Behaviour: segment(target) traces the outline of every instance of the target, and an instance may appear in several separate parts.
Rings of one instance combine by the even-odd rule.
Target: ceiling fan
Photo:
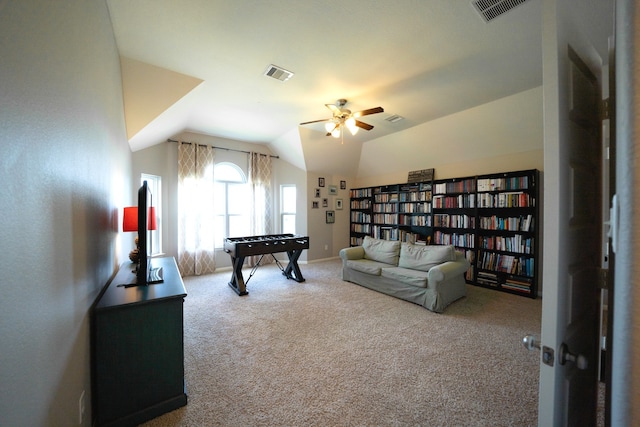
[[[370,130],[374,127],[357,119],[360,117],[383,112],[385,110],[381,107],[377,107],[353,113],[345,107],[347,99],[338,99],[336,105],[332,104],[324,104],[333,112],[333,117],[328,119],[323,119],[300,123],[300,125],[304,125],[322,122],[326,122],[325,127],[327,132],[326,136],[332,136],[338,139],[343,133],[343,128],[348,128],[352,135],[356,134],[359,128]]]

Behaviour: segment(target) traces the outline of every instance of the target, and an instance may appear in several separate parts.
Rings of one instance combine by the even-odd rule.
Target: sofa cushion
[[[384,277],[399,281],[399,282],[413,286],[424,288],[427,286],[427,282],[428,272],[398,267],[389,267],[387,268],[383,268],[381,272],[381,276]]]
[[[380,276],[382,267],[389,267],[389,264],[379,262],[371,260],[363,259],[357,260],[346,260],[346,266],[351,269],[376,276]]]
[[[456,257],[455,249],[453,246],[431,245],[416,245],[408,243],[402,243],[398,265],[400,267],[423,271],[428,271],[433,267],[448,261],[455,261]]]
[[[372,238],[369,236],[365,236],[362,246],[363,246],[365,253],[365,258],[376,261],[397,266],[400,252],[400,241],[391,241]]]

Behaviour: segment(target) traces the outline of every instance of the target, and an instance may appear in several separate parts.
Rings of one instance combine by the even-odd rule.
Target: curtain
[[[209,274],[215,270],[214,208],[214,164],[215,150],[210,146],[187,143],[179,143],[178,156],[178,266],[182,276]]]
[[[249,155],[249,166],[248,171],[251,194],[251,235],[255,236],[272,234],[272,205],[271,174],[272,168],[270,155],[251,152]],[[249,265],[254,266],[258,261],[260,256],[254,256],[249,258]],[[265,256],[260,264],[264,264],[273,262],[273,256]]]

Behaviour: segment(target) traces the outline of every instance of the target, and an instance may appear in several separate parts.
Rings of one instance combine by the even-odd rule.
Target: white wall
[[[519,162],[518,167],[510,166],[510,160],[496,170],[489,170],[482,164],[495,162],[491,159],[522,153],[534,153],[543,149],[542,92],[542,88],[538,87],[432,121],[389,136],[364,143],[357,174],[358,180],[357,185],[362,187],[367,186],[365,182],[376,181],[379,176],[389,177],[382,183],[406,182],[408,171],[435,168],[436,179],[485,173],[534,168],[542,169],[542,156],[538,159],[535,153],[530,166],[520,167],[528,163]]]
[[[161,176],[163,189],[163,215],[162,228],[164,253],[177,258],[178,248],[178,234],[177,225],[178,221],[177,188],[178,177],[177,160],[178,143],[172,142],[162,142],[157,145],[137,151],[133,153],[131,194],[135,194],[139,185],[140,173],[148,173]],[[298,212],[296,225],[298,234],[306,234],[307,230],[306,212],[303,210],[306,205],[306,173],[285,161],[281,159],[272,158],[272,164],[273,168],[272,175],[274,203],[272,215],[273,219],[272,233],[280,233],[279,212],[279,189],[282,184],[295,184],[298,190],[297,197]],[[181,141],[210,145],[221,148],[215,151],[215,163],[227,161],[238,165],[246,175],[248,171],[248,154],[234,150],[258,152],[271,155],[267,145],[255,144],[188,132],[184,132],[170,139]],[[222,250],[217,250],[216,255],[216,264],[218,268],[231,267],[230,257]],[[300,259],[304,262],[308,256],[305,250]]]
[[[90,352],[89,325],[90,309],[100,291],[126,256],[119,243],[120,208],[132,202],[129,193],[131,154],[126,140],[119,61],[106,4],[102,1],[67,0],[63,2],[3,1],[0,7],[0,121],[2,125],[0,149],[0,252],[1,289],[0,308],[0,426],[67,426],[79,424],[78,398],[85,392],[86,412],[83,425],[91,426]]]

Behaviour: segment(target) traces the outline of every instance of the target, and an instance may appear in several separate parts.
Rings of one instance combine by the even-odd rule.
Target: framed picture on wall
[[[328,187],[328,191],[329,195],[337,195],[337,187],[334,185],[329,185]]]
[[[346,181],[342,180],[340,182],[340,189],[342,189],[342,190],[346,189]]]
[[[312,204],[312,209],[318,209],[319,207],[319,202],[317,201],[313,201]]]
[[[328,207],[328,200],[327,198],[323,198],[322,201],[322,207]]]
[[[325,187],[325,178],[323,177],[319,177],[318,180],[318,186],[321,187]]]
[[[335,212],[333,211],[326,211],[326,223],[330,224],[335,222]]]
[[[343,199],[342,199],[339,198],[335,200],[335,209],[338,210],[342,210],[343,208]]]
[[[320,190],[321,189],[317,188],[315,190],[315,197],[318,198],[320,197]]]

